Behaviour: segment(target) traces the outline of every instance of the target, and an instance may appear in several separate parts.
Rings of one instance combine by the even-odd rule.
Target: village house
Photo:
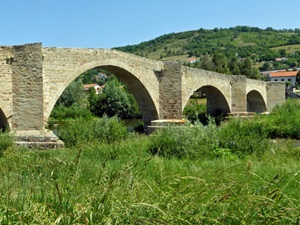
[[[279,58],[275,58],[275,61],[278,62],[282,62],[287,60],[287,58],[286,57],[283,57]]]
[[[296,84],[296,78],[298,71],[277,71],[275,72],[269,72],[267,75],[267,79],[268,81],[289,82],[294,88]]]
[[[95,90],[96,95],[97,94],[101,93],[103,87],[97,84],[84,84],[84,90],[87,91],[88,91],[92,88],[96,89]]]
[[[187,62],[192,64],[196,62],[197,60],[197,58],[195,57],[188,57],[187,60]]]

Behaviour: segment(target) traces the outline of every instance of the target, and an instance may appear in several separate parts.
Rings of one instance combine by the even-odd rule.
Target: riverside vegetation
[[[300,199],[299,195],[300,179],[300,150],[289,138],[300,139],[300,101],[288,100],[284,105],[276,107],[269,115],[260,115],[250,120],[233,119],[217,126],[211,118],[206,126],[196,122],[194,126],[167,127],[150,136],[127,132],[123,123],[116,117],[108,118],[68,120],[68,125],[58,131],[58,136],[67,144],[65,149],[44,151],[30,150],[13,145],[13,137],[5,132],[0,135],[0,148],[1,152],[0,165],[0,224],[214,224],[300,224]],[[283,140],[274,138],[287,138]]]

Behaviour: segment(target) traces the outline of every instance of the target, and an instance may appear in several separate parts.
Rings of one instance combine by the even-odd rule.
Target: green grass
[[[300,224],[300,198],[299,194],[300,178],[300,147],[294,147],[294,140],[284,139],[274,141],[267,138],[275,121],[280,121],[277,125],[282,128],[280,133],[286,132],[289,123],[279,115],[297,120],[298,102],[288,101],[285,105],[276,108],[269,117],[258,117],[253,120],[232,120],[217,127],[212,121],[206,126],[196,123],[194,127],[168,127],[151,136],[132,134],[124,135],[122,126],[116,118],[94,121],[95,126],[88,122],[75,121],[62,133],[66,140],[78,139],[76,143],[65,149],[43,151],[26,149],[12,145],[11,136],[4,134],[0,136],[2,152],[0,159],[0,224],[177,224]],[[298,128],[298,121],[293,124]]]
[[[113,144],[87,144],[60,150],[38,151],[19,148],[9,148],[0,159],[0,175],[1,179],[0,188],[0,224],[7,224],[295,224],[299,223],[300,215],[299,181],[300,183],[299,149],[293,149],[289,143],[283,143],[279,146],[272,146],[260,157],[253,155],[232,159],[218,157],[210,158],[167,158],[150,154],[149,149],[151,142],[149,136],[132,136],[123,141]]]
[[[289,53],[293,52],[298,51],[300,50],[300,44],[297,44],[293,45],[287,45],[278,47],[270,48],[276,51],[278,51],[282,49],[286,49],[286,52]]]
[[[149,138],[144,136],[130,138],[116,146],[107,144],[78,146],[75,148],[42,152],[15,148],[8,150],[0,160],[1,171],[0,176],[2,181],[0,185],[0,224],[161,224],[298,224],[300,217],[299,211],[300,201],[298,194],[300,178],[299,158],[294,157],[288,144],[278,149],[266,152],[262,158],[251,156],[246,158],[227,161],[221,158],[196,160],[175,158],[167,159],[156,155],[152,156],[147,150],[149,146]]]

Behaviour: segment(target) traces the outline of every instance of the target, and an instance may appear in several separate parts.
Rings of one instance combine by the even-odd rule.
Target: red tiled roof
[[[98,85],[99,84],[84,84],[84,88],[86,88],[84,89],[94,87]]]
[[[269,73],[270,77],[290,77],[297,76],[298,71],[279,71],[277,72],[271,72]]]

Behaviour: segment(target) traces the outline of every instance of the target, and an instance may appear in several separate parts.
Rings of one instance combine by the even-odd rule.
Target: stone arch
[[[145,126],[145,127],[149,125],[152,120],[158,119],[158,110],[153,99],[149,90],[145,86],[140,79],[138,79],[139,76],[134,74],[130,72],[127,65],[113,60],[106,60],[105,62],[93,61],[85,64],[63,75],[65,78],[63,83],[60,84],[60,86],[53,96],[52,96],[47,108],[45,110],[45,116],[44,120],[47,121],[54,106],[56,102],[62,93],[68,86],[75,79],[81,74],[89,69],[98,68],[104,69],[112,73],[126,85],[129,91],[135,98],[140,109]]]
[[[211,115],[218,115],[223,114],[225,115],[230,112],[230,108],[228,103],[224,95],[220,90],[213,86],[208,85],[200,88],[203,93],[206,96],[207,100],[207,113]]]
[[[8,121],[4,113],[1,109],[0,107],[0,131],[5,131],[9,130],[9,126]]]
[[[210,115],[217,116],[222,114],[225,115],[229,113],[230,112],[230,108],[228,103],[226,99],[224,94],[217,88],[213,86],[209,85],[205,85],[196,90],[197,91],[199,91],[199,89],[206,98],[207,109],[207,113]]]
[[[261,113],[266,111],[266,104],[264,100],[262,95],[257,91],[255,90],[251,90],[247,95],[247,110],[248,112],[252,112]]]

